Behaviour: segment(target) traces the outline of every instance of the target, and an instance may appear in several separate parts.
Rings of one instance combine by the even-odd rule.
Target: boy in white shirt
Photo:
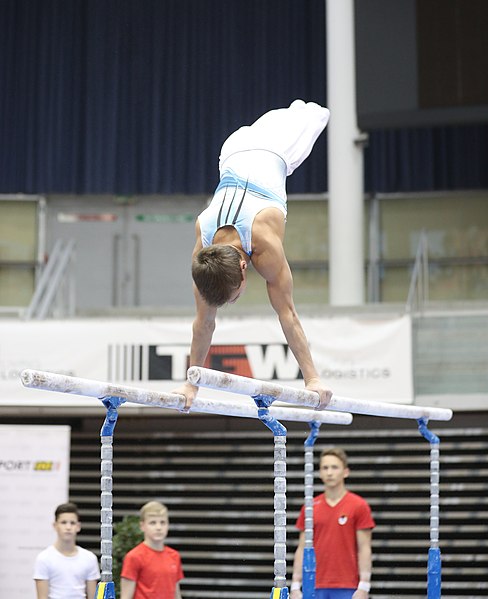
[[[57,535],[55,543],[44,550],[37,556],[34,569],[34,577],[36,585],[37,599],[88,599],[94,599],[100,574],[97,557],[91,552],[77,545],[76,538],[81,528],[77,506],[73,503],[66,503],[58,506],[55,511],[55,519],[53,526]]]

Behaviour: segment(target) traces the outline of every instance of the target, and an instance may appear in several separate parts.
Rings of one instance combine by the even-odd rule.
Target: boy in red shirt
[[[372,530],[375,526],[369,505],[362,497],[345,489],[345,480],[349,475],[347,456],[343,449],[331,448],[323,451],[320,458],[319,473],[325,492],[315,497],[313,509],[314,521],[314,545],[316,560],[316,568],[315,599],[368,599],[372,566],[371,549]],[[304,523],[304,506],[295,525],[301,531],[298,545],[295,555],[290,599],[302,599],[301,587],[303,556],[305,542]]]
[[[179,552],[164,544],[168,531],[169,525],[168,510],[162,503],[151,501],[143,506],[140,511],[140,527],[144,534],[144,541],[127,553],[124,559],[121,575],[121,599],[181,599],[179,581],[184,577]]]

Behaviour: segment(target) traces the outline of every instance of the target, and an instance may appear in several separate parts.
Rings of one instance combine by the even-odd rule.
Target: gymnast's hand
[[[308,381],[306,385],[306,389],[310,391],[316,392],[319,396],[320,401],[319,405],[314,409],[318,410],[324,410],[330,402],[332,395],[332,391],[326,388],[322,382],[319,378],[313,378]]]
[[[302,591],[298,589],[296,590],[292,590],[290,594],[290,599],[302,599],[303,597]]]
[[[183,385],[172,391],[173,394],[181,395],[185,397],[185,408],[181,412],[189,412],[192,404],[198,392],[198,387],[191,384],[187,380]]]

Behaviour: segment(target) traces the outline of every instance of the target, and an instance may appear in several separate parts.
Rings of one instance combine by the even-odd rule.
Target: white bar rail
[[[115,385],[104,382],[42,371],[26,369],[21,372],[21,382],[25,387],[103,399],[107,397],[118,397],[128,402],[155,407],[167,408],[184,411],[185,403],[185,398],[180,395],[155,391],[122,385]],[[347,413],[319,412],[301,408],[271,407],[270,414],[279,420],[303,422],[317,421],[322,423],[348,425],[352,422],[352,415]],[[196,397],[191,407],[190,413],[208,413],[220,415],[241,417],[258,418],[257,407],[250,402],[246,404],[200,398]]]
[[[195,385],[252,396],[261,395],[268,395],[278,400],[304,406],[316,408],[319,404],[318,394],[304,389],[297,389],[276,384],[195,366],[189,368],[187,375],[189,382]],[[453,414],[452,410],[440,408],[398,404],[366,400],[353,399],[333,395],[326,409],[341,412],[349,412],[359,414],[389,417],[418,419],[422,418],[447,421],[451,419]]]

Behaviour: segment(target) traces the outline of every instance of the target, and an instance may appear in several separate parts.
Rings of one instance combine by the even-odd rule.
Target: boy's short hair
[[[167,507],[163,504],[157,501],[150,501],[142,506],[139,513],[141,523],[150,515],[165,516],[169,513]]]
[[[222,307],[231,297],[234,291],[240,287],[243,279],[241,265],[242,256],[235,247],[228,245],[211,245],[201,249],[192,260],[192,277],[201,295],[209,306]]]
[[[59,516],[66,513],[72,513],[76,514],[76,515],[79,520],[79,514],[78,507],[75,503],[71,502],[69,502],[58,505],[55,511],[55,520],[57,521]]]
[[[337,457],[343,464],[344,468],[348,468],[348,457],[346,453],[343,449],[336,447],[331,447],[323,450],[320,456],[319,465],[323,457],[330,455]]]

